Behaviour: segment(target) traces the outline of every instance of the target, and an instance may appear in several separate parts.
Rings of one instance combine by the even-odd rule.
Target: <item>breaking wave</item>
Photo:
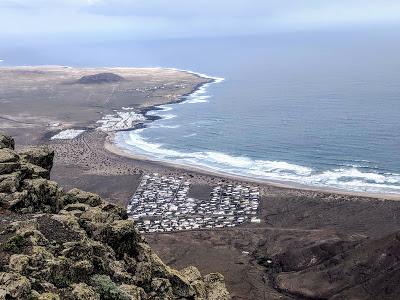
[[[177,115],[171,114],[159,114],[159,116],[166,120],[172,119],[177,117],[175,116]]]
[[[206,100],[210,97],[206,96],[199,96],[195,99],[193,99],[185,101],[184,103],[194,104],[199,103],[206,103],[210,101]]]
[[[164,128],[175,129],[180,127],[180,125],[169,125],[157,124],[153,124],[148,127],[153,128]]]
[[[187,70],[182,70],[173,68],[169,68],[173,70],[181,71],[195,75],[203,78],[212,80],[211,82],[201,85],[197,90],[190,94],[186,96],[185,95],[184,101],[180,103],[183,104],[190,104],[205,103],[209,102],[210,97],[207,93],[207,88],[212,84],[216,83],[220,83],[225,80],[224,78],[220,77],[215,77],[200,73]]]
[[[290,182],[317,187],[327,187],[360,192],[400,194],[400,174],[392,173],[384,173],[369,167],[366,161],[354,161],[354,164],[348,164],[327,170],[317,170],[313,168],[283,161],[259,160],[244,156],[237,156],[216,151],[185,152],[169,149],[167,145],[156,143],[141,135],[144,129],[118,132],[115,137],[115,143],[129,153],[143,155],[153,160],[197,167],[208,170],[239,176],[273,181]],[[190,95],[185,96],[181,104],[208,102],[207,88],[211,83],[223,82],[223,78],[209,76],[185,70],[180,70],[213,80],[214,81],[203,85]],[[160,105],[157,110],[148,112],[148,115],[156,115],[165,120],[177,117],[169,112],[174,109],[168,105]],[[152,128],[179,128],[175,125],[162,125],[155,121]],[[184,137],[195,136],[195,132]]]
[[[382,193],[400,193],[400,174],[391,173],[363,172],[355,167],[338,168],[324,171],[317,171],[312,168],[281,161],[257,160],[242,156],[235,156],[224,153],[212,151],[200,152],[182,152],[170,149],[159,143],[153,143],[140,135],[141,130],[137,131],[125,132],[119,132],[116,136],[116,142],[118,146],[128,151],[146,156],[155,160],[193,166],[224,173],[252,178],[297,183],[310,186],[321,187],[328,187],[361,192]]]

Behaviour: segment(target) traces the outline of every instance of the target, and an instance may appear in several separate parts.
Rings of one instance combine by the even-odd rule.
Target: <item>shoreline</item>
[[[162,118],[161,116],[147,114],[151,111],[162,110],[164,106],[183,102],[190,100],[189,96],[210,84],[225,80],[223,78],[213,77],[187,70],[159,67],[136,68],[132,67],[78,68],[67,66],[7,66],[0,69],[5,74],[14,70],[43,71],[38,73],[17,73],[22,78],[35,79],[35,89],[39,88],[42,94],[34,99],[41,104],[26,112],[32,115],[29,126],[16,126],[5,123],[5,128],[18,137],[20,144],[28,144],[35,139],[34,145],[40,142],[49,143],[48,138],[65,128],[80,129],[85,129],[88,133],[96,131],[93,124],[99,120],[99,115],[107,114],[125,107],[136,107],[136,112],[144,114],[147,120],[130,129],[119,130],[124,131],[146,127],[146,123]],[[368,191],[357,191],[333,187],[309,185],[283,179],[271,179],[237,175],[214,169],[210,167],[196,166],[183,163],[167,162],[126,151],[112,142],[113,132],[105,132],[109,137],[105,143],[103,137],[98,141],[101,148],[107,147],[107,143],[112,144],[106,152],[114,152],[119,156],[138,161],[151,162],[156,165],[169,166],[183,170],[192,170],[204,174],[211,174],[220,177],[243,181],[252,182],[263,185],[296,189],[300,190],[328,192],[349,195],[374,197],[380,199],[391,199],[400,200],[400,195],[395,193]],[[184,84],[177,89],[161,90],[159,94],[155,95],[151,92],[141,91],[139,99],[128,97],[115,98],[110,106],[109,99],[113,92],[111,88],[107,90],[107,85],[99,86],[87,86],[85,89],[62,85],[68,78],[75,78],[104,70],[113,70],[131,80],[142,82],[146,86],[163,85],[166,81],[171,85],[175,83]],[[64,101],[63,94],[69,94],[64,91],[59,98],[61,107],[57,107],[44,113],[42,107],[53,103],[53,91],[47,88],[49,81],[63,89],[76,93],[75,97],[76,101]],[[16,108],[20,114],[26,100],[18,95],[15,101],[8,101],[4,110],[12,114]],[[62,112],[71,106],[76,108],[66,120]],[[18,78],[12,77],[11,85],[15,88],[20,88]],[[48,127],[53,122],[60,122],[66,126],[60,128]],[[132,90],[129,84],[120,89],[129,94]],[[86,99],[83,109],[79,109],[82,105],[81,99]],[[21,83],[26,87],[26,80]],[[42,80],[37,82],[37,77]],[[32,86],[28,81],[28,87]]]
[[[138,110],[138,114],[139,113],[146,117],[146,121],[153,121],[157,120],[162,119],[162,117],[154,115],[149,115],[146,113],[153,111],[160,111],[163,109],[159,106],[165,105],[178,104],[183,102],[186,101],[186,97],[187,97],[192,94],[199,90],[205,85],[212,83],[214,83],[215,82],[211,81],[208,82],[196,84],[193,88],[191,92],[186,93],[174,100],[161,104],[146,106],[143,107]],[[134,130],[139,129],[139,128],[133,128],[129,129],[125,129],[124,131]],[[139,127],[143,128],[147,126],[143,123],[140,123],[143,124]],[[203,77],[196,75],[200,78],[204,78]]]
[[[386,193],[355,191],[338,188],[309,185],[289,181],[257,178],[249,176],[241,176],[209,168],[192,165],[169,162],[160,160],[143,155],[133,153],[118,146],[114,140],[116,132],[107,132],[107,137],[104,142],[104,148],[111,153],[132,159],[155,163],[162,165],[189,171],[193,171],[202,174],[222,177],[240,181],[250,182],[262,185],[290,189],[338,194],[350,196],[370,197],[371,198],[389,200],[400,200],[400,194],[392,193]],[[138,112],[144,116],[148,122],[152,122],[156,120],[162,119],[162,117],[155,115],[147,115],[147,112],[163,110],[160,106],[181,103],[186,101],[187,97],[197,92],[209,84],[223,82],[224,78],[210,76],[192,71],[173,68],[161,68],[171,70],[188,73],[210,81],[196,84],[190,92],[186,93],[174,100],[161,104],[141,107]],[[141,123],[131,129],[126,129],[122,131],[138,130],[146,127],[146,123]]]
[[[112,140],[114,138],[113,134],[108,134],[104,142],[104,149],[116,155],[134,160],[154,163],[161,166],[170,167],[184,171],[194,172],[202,175],[219,177],[237,181],[252,183],[265,187],[273,187],[303,191],[314,192],[320,192],[330,194],[336,194],[348,196],[365,197],[383,200],[391,200],[400,201],[400,195],[387,193],[378,193],[364,192],[350,191],[325,187],[308,186],[288,181],[278,181],[264,179],[260,179],[249,177],[236,175],[210,169],[182,164],[174,163],[152,159],[143,155],[129,153],[118,147]]]

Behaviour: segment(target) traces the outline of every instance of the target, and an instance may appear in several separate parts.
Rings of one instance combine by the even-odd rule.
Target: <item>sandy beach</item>
[[[243,176],[235,175],[202,167],[159,161],[142,155],[133,153],[120,148],[114,141],[112,135],[108,135],[104,142],[104,148],[110,152],[120,156],[126,157],[135,160],[150,162],[162,165],[163,166],[189,171],[205,175],[223,178],[238,182],[243,182],[256,184],[262,187],[272,187],[303,190],[313,192],[335,193],[343,195],[374,198],[384,200],[400,200],[400,195],[395,194],[348,191],[341,189],[337,189],[326,187],[319,187],[303,185],[298,183],[287,181],[276,181],[254,178]]]
[[[113,143],[113,133],[96,130],[99,120],[106,115],[113,115],[124,107],[129,107],[140,113],[144,113],[158,105],[180,101],[184,96],[210,80],[190,73],[169,69],[152,68],[146,69],[123,68],[79,69],[63,67],[0,68],[0,129],[13,136],[22,149],[37,144],[45,144],[55,150],[55,164],[51,177],[67,189],[76,187],[100,194],[104,198],[125,207],[139,184],[143,174],[154,173],[171,176],[182,176],[191,182],[190,197],[207,199],[212,186],[220,182],[236,184],[240,183],[258,186],[262,192],[258,216],[261,220],[259,224],[247,223],[235,228],[230,228],[147,234],[147,240],[165,262],[178,268],[191,264],[198,265],[201,272],[220,272],[225,275],[225,279],[234,299],[277,299],[285,296],[279,292],[269,280],[264,266],[259,263],[256,252],[271,240],[295,239],[301,235],[321,239],[355,239],[378,238],[397,230],[400,224],[400,194],[368,194],[302,186],[287,182],[271,182],[219,173],[194,167],[160,162],[126,153]],[[108,71],[123,77],[123,81],[88,84],[75,83],[83,76]],[[80,129],[85,130],[73,139],[50,140],[52,136],[66,129]]]

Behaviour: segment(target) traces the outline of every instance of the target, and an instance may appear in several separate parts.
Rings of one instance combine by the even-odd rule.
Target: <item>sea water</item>
[[[400,52],[399,31],[381,30],[377,29],[360,31],[275,34],[260,36],[211,39],[195,39],[108,43],[74,43],[67,51],[57,44],[45,47],[35,44],[34,55],[28,54],[29,47],[16,52],[0,48],[0,55],[8,65],[57,64],[80,66],[158,66],[185,69],[215,77],[214,83],[204,86],[180,103],[161,106],[159,110],[148,113],[163,117],[141,129],[121,132],[116,135],[116,143],[126,151],[147,156],[151,159],[199,167],[226,173],[260,179],[290,182],[314,186],[369,192],[400,193],[400,61],[397,56]]]

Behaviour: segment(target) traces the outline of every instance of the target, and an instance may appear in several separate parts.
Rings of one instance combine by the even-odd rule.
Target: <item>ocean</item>
[[[161,110],[149,112],[162,118],[139,130],[119,132],[116,136],[116,143],[125,150],[157,160],[188,165],[240,176],[312,186],[375,193],[400,193],[400,59],[400,31],[379,29],[270,34],[261,36],[145,41],[116,40],[108,42],[71,40],[66,48],[65,41],[56,40],[48,42],[29,41],[25,44],[1,44],[0,53],[1,65],[29,65],[52,64],[76,66],[160,66],[199,72],[215,78],[214,83],[206,85],[180,103],[161,106]]]

